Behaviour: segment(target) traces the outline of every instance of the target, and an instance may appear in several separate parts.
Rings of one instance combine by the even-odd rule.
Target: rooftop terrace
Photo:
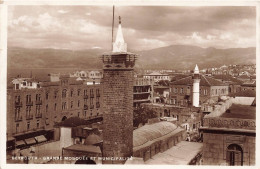
[[[250,119],[256,119],[256,108],[255,106],[243,105],[236,104],[232,104],[232,106],[224,113],[219,117],[228,118],[233,118]]]

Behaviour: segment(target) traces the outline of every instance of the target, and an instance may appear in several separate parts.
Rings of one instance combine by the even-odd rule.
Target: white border
[[[0,85],[0,93],[1,97],[0,102],[1,113],[0,118],[0,127],[1,131],[0,138],[0,146],[1,144],[0,153],[0,168],[26,168],[31,169],[40,168],[69,168],[74,167],[72,168],[76,169],[84,167],[103,168],[117,168],[128,167],[137,169],[145,167],[154,168],[162,167],[165,168],[214,168],[219,169],[219,166],[186,166],[154,165],[153,166],[149,165],[142,166],[142,165],[123,165],[101,165],[91,166],[81,165],[59,164],[6,164],[6,99],[6,95],[7,57],[7,17],[8,5],[100,5],[104,6],[106,5],[110,6],[114,5],[123,6],[257,6],[257,15],[256,34],[257,38],[256,63],[257,80],[259,75],[260,56],[259,45],[260,40],[259,35],[259,28],[260,18],[259,14],[260,10],[260,1],[256,0],[239,1],[233,1],[231,0],[227,1],[223,0],[217,1],[205,1],[191,0],[187,1],[175,0],[112,0],[58,0],[52,1],[34,0],[28,1],[30,0],[10,0],[2,1],[0,0],[0,10],[1,14],[0,19]],[[235,167],[238,168],[260,168],[260,162],[258,159],[260,159],[259,152],[259,144],[260,142],[259,133],[257,132],[256,143],[256,166],[251,166]],[[256,88],[257,96],[257,105],[259,105],[259,85],[257,82],[257,90]],[[260,115],[256,114],[257,126],[256,130],[259,131],[259,121]],[[221,168],[229,168],[231,167],[225,166],[221,166]],[[256,106],[256,112],[260,109]]]

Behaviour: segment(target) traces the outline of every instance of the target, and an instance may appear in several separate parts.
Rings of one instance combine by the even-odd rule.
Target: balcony
[[[92,94],[94,93],[90,94],[90,98],[94,98],[94,94]]]
[[[22,107],[22,102],[20,101],[15,101],[15,107]]]
[[[22,121],[22,116],[15,116],[15,122],[17,122]]]
[[[26,116],[26,120],[32,120],[33,118],[33,114],[27,114]]]
[[[38,114],[37,113],[35,117],[38,118],[42,118],[42,113]]]
[[[88,95],[84,95],[84,99],[88,99]]]
[[[84,105],[84,110],[88,110],[88,106],[86,105]]]
[[[42,105],[42,100],[36,100],[36,105]]]
[[[28,101],[27,103],[26,101],[26,106],[33,106],[33,102],[32,101]]]
[[[90,105],[90,109],[94,109],[94,105]]]
[[[100,97],[100,93],[98,93],[97,92],[96,97]]]

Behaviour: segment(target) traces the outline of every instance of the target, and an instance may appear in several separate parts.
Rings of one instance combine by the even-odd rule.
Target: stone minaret
[[[197,64],[196,65],[194,70],[193,81],[193,106],[195,107],[199,107],[199,103],[200,91],[200,79],[199,70]]]
[[[104,53],[102,56],[104,74],[103,75],[103,100],[104,104],[103,123],[104,127],[103,134],[103,157],[111,157],[115,158],[126,157],[131,157],[133,152],[133,92],[134,74],[133,70],[135,63],[136,55],[127,51],[127,45],[124,41],[121,25],[121,20],[119,16],[119,22],[116,39],[113,44],[113,48],[112,52]],[[103,160],[103,164],[121,164],[125,162],[124,160]]]

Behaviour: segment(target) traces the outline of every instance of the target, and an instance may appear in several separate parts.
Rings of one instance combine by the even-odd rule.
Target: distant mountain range
[[[218,49],[212,47],[208,48],[203,48],[195,46],[181,45],[173,45],[171,46],[164,47],[143,51],[131,51],[138,54],[139,54],[138,59],[136,64],[136,68],[151,69],[193,69],[195,64],[198,64],[200,68],[218,67],[222,65],[237,64],[256,64],[256,48],[252,47],[248,48],[240,48]],[[100,57],[105,50],[99,49],[91,49],[78,51],[57,49],[38,49],[16,48],[8,48],[8,68],[67,68],[90,69],[98,69],[102,68],[102,63]]]

